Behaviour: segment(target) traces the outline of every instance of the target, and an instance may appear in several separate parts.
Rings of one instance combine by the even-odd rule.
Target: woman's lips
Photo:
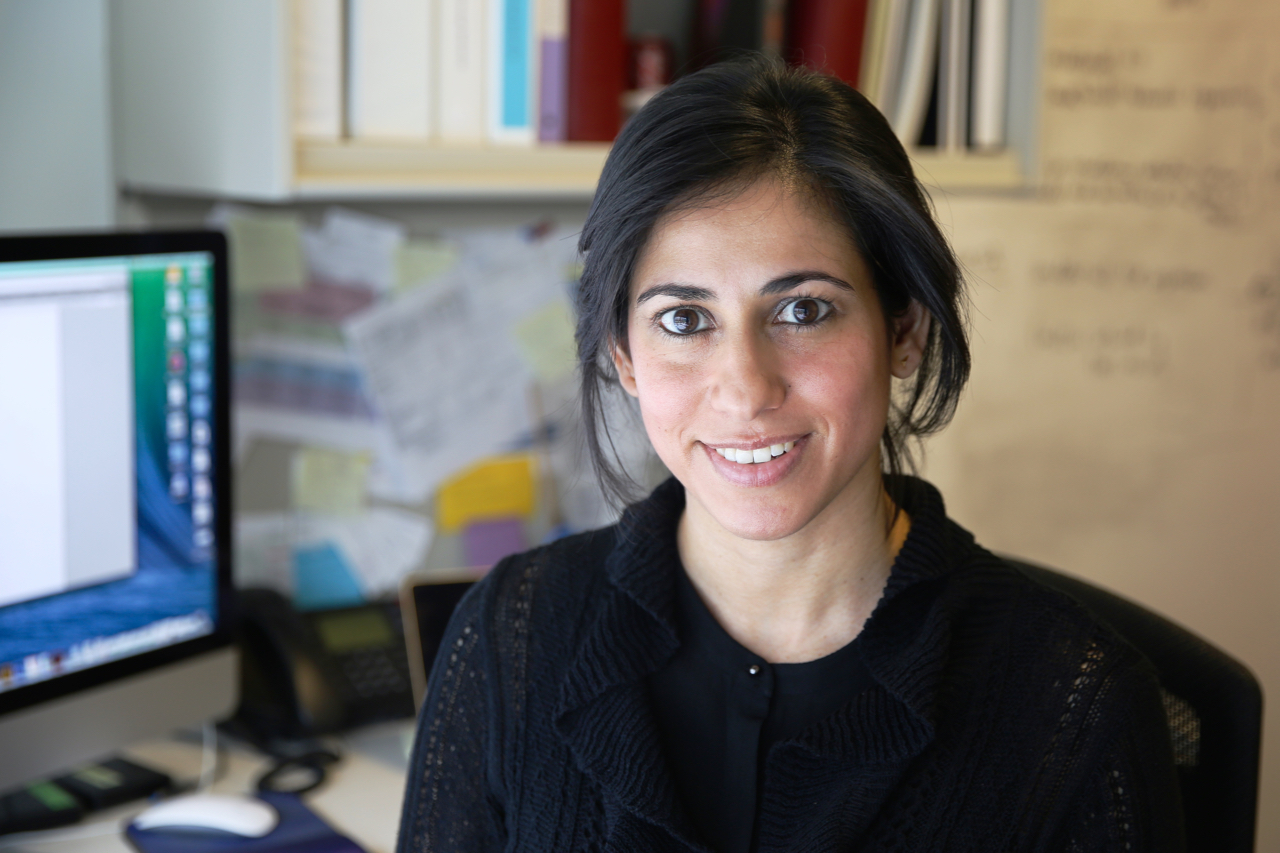
[[[753,487],[772,485],[782,479],[799,460],[807,443],[807,436],[750,447],[718,447],[703,443],[707,456],[716,471],[729,482],[735,485]],[[752,461],[740,463],[736,461],[740,454],[749,454]],[[753,461],[764,453],[770,454],[766,461]],[[773,452],[774,444],[782,450],[775,456]],[[725,458],[729,454],[734,454],[734,459]]]

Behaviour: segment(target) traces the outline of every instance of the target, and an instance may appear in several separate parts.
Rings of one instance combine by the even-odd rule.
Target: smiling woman
[[[1180,850],[1183,836],[1169,738],[1157,683],[1144,659],[1079,607],[986,551],[946,515],[940,495],[926,482],[904,475],[907,442],[946,425],[969,371],[960,274],[901,146],[882,117],[856,92],[836,80],[757,59],[717,65],[685,78],[651,101],[623,130],[606,165],[580,244],[586,259],[577,303],[581,391],[594,461],[603,486],[625,500],[635,489],[612,458],[601,396],[615,382],[637,401],[648,438],[673,476],[609,528],[576,536],[504,561],[458,606],[424,703],[401,829],[400,850],[1003,851]]]

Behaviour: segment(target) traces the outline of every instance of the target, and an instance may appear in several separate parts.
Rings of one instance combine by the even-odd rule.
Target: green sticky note
[[[551,303],[527,316],[514,326],[514,334],[521,353],[537,378],[544,381],[554,381],[572,373],[576,365],[575,324],[572,310],[566,302],[562,300]]]
[[[232,287],[242,292],[304,288],[307,279],[302,237],[302,224],[299,217],[289,214],[263,214],[251,216],[234,215],[227,222]]]
[[[451,269],[458,261],[460,254],[457,247],[451,243],[441,240],[408,240],[400,247],[397,257],[397,276],[396,289],[400,291],[407,290],[432,280]]]
[[[363,507],[370,460],[369,453],[347,453],[324,448],[304,447],[295,452],[292,462],[292,500],[295,508],[330,514],[354,514]]]

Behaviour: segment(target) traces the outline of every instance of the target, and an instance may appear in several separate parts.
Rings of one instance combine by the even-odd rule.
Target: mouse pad
[[[141,830],[130,824],[125,831],[125,837],[141,853],[250,853],[364,853],[359,845],[337,832],[306,806],[295,794],[264,792],[256,796],[274,807],[280,815],[280,824],[271,832],[259,838],[249,838],[218,832],[195,832],[187,830],[161,829]]]

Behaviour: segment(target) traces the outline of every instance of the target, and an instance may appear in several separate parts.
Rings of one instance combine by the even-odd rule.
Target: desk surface
[[[390,853],[394,850],[404,787],[407,743],[412,734],[411,720],[362,729],[336,740],[345,757],[331,769],[325,785],[303,797],[308,805],[338,830],[363,846],[370,853]],[[122,835],[122,828],[146,806],[138,802],[90,815],[80,824],[47,832],[0,837],[0,850],[4,853],[133,853]],[[127,757],[169,773],[179,780],[195,780],[201,769],[201,745],[165,739],[137,744],[124,751]],[[211,789],[223,793],[244,793],[251,790],[253,781],[269,764],[262,756],[222,739],[223,751],[219,777]]]

